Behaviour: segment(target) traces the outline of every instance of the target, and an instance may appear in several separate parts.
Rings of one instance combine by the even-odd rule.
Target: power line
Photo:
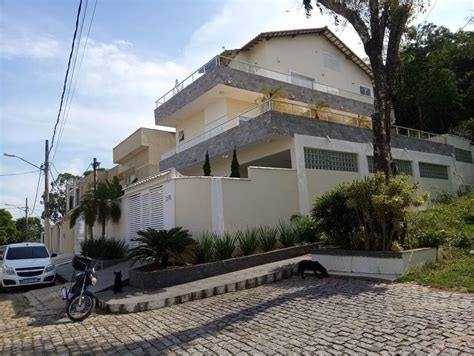
[[[83,29],[87,11],[88,4],[88,0],[85,1],[84,9],[82,12],[82,16],[80,21],[79,30],[78,40],[76,42],[75,50],[70,79],[67,88],[66,98],[63,112],[62,113],[62,117],[60,120],[60,124],[58,137],[55,149],[51,160],[54,160],[61,139],[65,124],[67,114],[71,105],[72,99],[71,88],[74,81],[74,76],[76,67],[77,59],[79,52],[81,44]],[[79,69],[76,76],[76,80],[79,73]]]
[[[0,177],[11,176],[24,175],[29,174],[36,173],[40,170],[36,170],[34,171],[25,172],[19,173],[1,174],[0,173]]]
[[[54,143],[57,127],[59,123],[65,94],[71,62],[75,46],[75,42],[79,23],[79,19],[81,11],[82,4],[82,0],[80,0],[79,6],[78,8],[73,39],[69,56],[66,73],[65,75],[61,97],[60,105],[55,125],[54,126],[53,134],[51,142],[51,146],[49,149],[49,153],[53,149]]]
[[[424,22],[426,22],[427,19],[431,13],[433,9],[434,9],[438,2],[438,0],[435,1],[435,2],[428,12],[423,21]]]
[[[38,196],[39,188],[41,180],[42,175],[42,171],[40,171],[38,178],[37,186],[36,189],[35,198],[32,210],[33,213],[35,210],[35,208]]]
[[[471,16],[464,26],[460,28],[461,31],[464,30],[465,27],[471,23],[474,19],[474,17],[472,16]]]

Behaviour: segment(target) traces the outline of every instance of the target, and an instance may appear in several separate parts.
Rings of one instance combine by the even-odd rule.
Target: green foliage
[[[236,238],[238,242],[239,250],[243,256],[247,256],[253,254],[256,250],[258,246],[258,236],[259,236],[257,228],[250,228],[248,226],[245,230],[236,234]]]
[[[474,118],[470,118],[469,120],[462,121],[456,126],[454,127],[449,131],[456,135],[463,137],[471,141],[471,144],[474,144]],[[472,90],[474,91],[474,87]]]
[[[357,238],[357,234],[359,227],[356,210],[347,206],[346,203],[348,199],[348,190],[346,185],[340,185],[331,191],[324,194],[316,200],[311,213],[313,219],[318,222],[322,232],[324,232],[327,243],[349,249],[354,249],[360,247]]]
[[[43,229],[41,223],[40,219],[36,217],[28,217],[28,231],[26,228],[26,217],[18,218],[15,223],[17,228],[18,234],[18,242],[33,242],[37,241],[41,239],[41,233]]]
[[[474,292],[474,256],[470,255],[466,250],[451,249],[445,252],[444,258],[432,265],[427,265],[413,270],[408,274],[398,279],[397,282],[415,282],[422,285],[443,289],[472,293]]]
[[[233,154],[233,158],[231,164],[231,172],[230,177],[239,178],[240,178],[239,163],[237,157],[237,153],[235,148],[234,147]]]
[[[202,233],[197,240],[197,243],[195,247],[195,259],[197,264],[212,262],[214,255],[214,240],[216,239],[216,235],[213,233]]]
[[[120,240],[100,238],[98,239],[90,239],[86,240],[81,243],[81,254],[88,257],[101,260],[107,260],[123,258],[125,255],[127,249],[124,242]]]
[[[205,162],[203,166],[203,170],[204,176],[211,176],[211,168],[209,156],[208,151],[206,151],[205,160]]]
[[[280,221],[278,227],[278,232],[279,240],[284,247],[290,247],[295,245],[296,243],[296,239],[297,235],[296,234],[295,229],[292,224],[288,224],[283,222],[284,221]]]
[[[450,204],[455,200],[455,196],[452,194],[448,192],[443,192],[437,195],[436,198],[432,199],[433,204],[434,203],[445,204]]]
[[[258,246],[263,252],[267,252],[273,250],[277,242],[278,230],[275,228],[266,226],[262,226],[258,228]]]
[[[318,221],[329,242],[337,244],[344,248],[387,251],[392,249],[392,244],[395,242],[403,247],[408,247],[410,241],[407,236],[406,220],[409,212],[413,207],[421,206],[426,199],[427,195],[415,196],[419,184],[408,184],[409,177],[403,175],[398,178],[391,177],[387,179],[381,171],[373,177],[340,186],[331,192],[327,193],[317,200],[312,213],[313,218]]]
[[[171,259],[184,258],[189,257],[190,253],[196,245],[196,241],[191,236],[187,230],[182,229],[182,227],[176,227],[169,230],[156,230],[152,228],[149,228],[145,231],[139,231],[136,233],[140,236],[136,239],[139,244],[140,245],[130,250],[128,256],[134,263],[139,261],[146,262],[160,263],[163,266],[167,266]]]
[[[394,104],[397,120],[397,124],[438,133],[445,133],[451,127],[458,125],[461,121],[474,116],[474,78],[473,71],[474,33],[469,31],[458,31],[453,33],[447,28],[430,24],[423,24],[411,29],[408,33],[407,39],[401,50],[402,56],[402,68],[396,88]]]
[[[0,245],[8,244],[13,243],[18,241],[19,233],[17,229],[16,225],[10,212],[4,209],[0,209]]]
[[[111,218],[115,222],[119,222],[121,215],[120,205],[117,199],[123,195],[122,187],[120,184],[118,177],[114,176],[112,181],[98,182],[96,191],[90,191],[83,196],[80,205],[73,210],[70,219],[70,227],[73,227],[80,216],[84,216],[85,222],[89,228],[91,239],[92,237],[92,228],[96,221],[97,220],[102,224],[102,232],[101,237],[105,238],[106,221]]]
[[[215,256],[217,260],[225,260],[233,257],[236,246],[236,237],[232,234],[227,232],[222,235],[217,237],[214,241],[214,246]]]
[[[298,214],[294,214],[290,220],[294,227],[295,232],[296,236],[296,241],[299,243],[312,243],[317,242],[321,239],[319,227],[316,221],[314,221],[311,217]]]
[[[66,189],[68,185],[73,183],[74,180],[79,178],[79,177],[69,173],[62,173],[57,176],[54,182],[51,183],[51,189],[49,195],[49,214],[50,220],[55,223],[61,220],[65,216],[66,212]]]
[[[418,247],[423,247],[444,245],[462,248],[470,248],[474,247],[474,225],[470,223],[470,219],[474,214],[474,190],[465,195],[456,199],[449,203],[440,203],[434,204],[428,209],[424,211],[414,212],[408,216],[408,231],[410,236],[413,240],[418,242]]]
[[[282,99],[287,97],[287,95],[281,86],[276,86],[270,87],[266,85],[262,88],[262,92],[261,90],[262,96],[256,100],[256,104],[262,103],[268,100],[275,99]]]

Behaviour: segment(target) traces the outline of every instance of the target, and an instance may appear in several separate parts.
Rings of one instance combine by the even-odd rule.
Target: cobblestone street
[[[387,284],[356,280],[331,278],[318,280],[311,276],[303,280],[295,278],[247,290],[142,313],[114,315],[95,314],[82,323],[73,323],[66,319],[62,309],[48,314],[23,311],[29,307],[20,292],[12,295],[0,294],[0,354],[31,354],[103,353],[164,354],[174,352],[178,354],[201,353],[231,354],[242,353],[262,354],[293,353],[313,353],[317,351],[334,354],[349,353],[441,353],[445,354],[474,353],[474,295],[439,291],[410,284]]]

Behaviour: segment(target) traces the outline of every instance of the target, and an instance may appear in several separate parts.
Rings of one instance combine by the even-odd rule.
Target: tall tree
[[[399,79],[396,86],[394,102],[397,124],[405,126],[438,133],[446,133],[448,129],[457,125],[462,121],[474,116],[474,32],[460,31],[453,33],[448,29],[431,24],[424,24],[409,29],[401,48],[402,65]]]
[[[89,236],[93,239],[93,227],[97,219],[101,224],[102,228],[101,237],[105,238],[106,224],[108,219],[110,218],[115,222],[119,221],[121,214],[120,206],[117,199],[123,195],[122,186],[121,186],[117,177],[113,177],[112,181],[98,182],[96,191],[90,191],[83,196],[79,205],[72,213],[70,219],[70,226],[73,227],[80,216],[83,216],[89,231]]]
[[[54,182],[51,183],[51,190],[49,196],[49,214],[50,220],[55,223],[63,219],[66,213],[66,203],[67,205],[66,196],[66,190],[68,185],[73,183],[74,180],[79,178],[79,177],[69,173],[62,173],[57,176]]]
[[[234,148],[233,153],[233,158],[231,164],[231,173],[230,177],[239,178],[240,178],[240,172],[239,168],[240,166],[238,161],[237,156],[236,148]]]
[[[41,224],[41,220],[36,217],[28,217],[28,229],[26,223],[26,217],[22,217],[18,219],[15,222],[18,233],[19,238],[18,239],[19,242],[33,242],[37,241],[41,239],[41,233],[43,229]]]
[[[208,151],[206,151],[205,160],[205,162],[203,166],[203,170],[204,176],[211,176],[211,168],[209,156]]]
[[[325,12],[334,16],[336,23],[338,23],[339,17],[343,17],[352,25],[362,41],[366,53],[369,59],[373,75],[374,99],[374,111],[372,117],[374,155],[374,162],[376,169],[384,172],[387,178],[394,174],[395,167],[393,163],[391,152],[391,119],[392,99],[395,81],[399,73],[400,63],[399,49],[402,36],[406,29],[406,24],[415,13],[422,11],[424,2],[420,0],[357,0],[349,1],[315,0],[316,5],[321,12]],[[308,17],[312,10],[311,0],[302,0]]]
[[[18,231],[16,225],[10,212],[4,209],[0,209],[0,245],[3,245],[11,243],[17,242],[18,236]]]

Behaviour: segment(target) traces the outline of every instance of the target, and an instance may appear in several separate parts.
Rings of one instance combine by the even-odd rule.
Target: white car
[[[0,287],[6,288],[11,287],[16,287],[26,285],[44,284],[53,285],[55,281],[56,269],[52,257],[56,257],[56,253],[50,254],[46,246],[42,243],[18,243],[8,245],[4,251],[0,251]]]

